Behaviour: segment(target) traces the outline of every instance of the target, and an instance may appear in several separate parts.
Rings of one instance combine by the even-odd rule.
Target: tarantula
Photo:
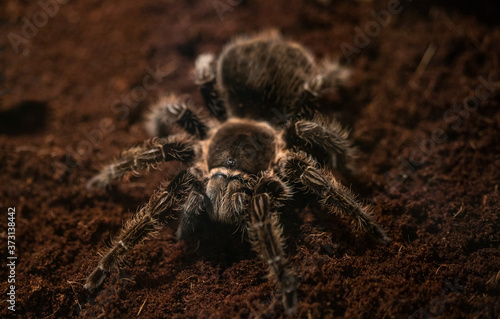
[[[360,228],[379,243],[387,243],[389,239],[383,229],[372,219],[369,208],[356,200],[352,193],[333,177],[332,170],[346,168],[352,158],[352,143],[347,133],[337,122],[313,116],[317,97],[325,90],[343,83],[349,72],[335,63],[325,62],[322,67],[318,66],[309,52],[299,44],[282,39],[275,31],[251,37],[240,37],[226,45],[217,60],[212,54],[199,55],[195,64],[195,79],[212,118],[206,117],[190,103],[174,95],[163,96],[152,108],[147,120],[147,129],[154,137],[143,144],[126,150],[119,158],[105,167],[86,184],[88,188],[104,187],[132,173],[155,167],[163,162],[178,161],[184,164],[184,169],[164,187],[160,187],[138,213],[129,220],[86,281],[85,288],[92,292],[100,286],[113,266],[120,265],[127,253],[166,224],[170,218],[180,216],[177,234],[180,239],[188,238],[200,222],[208,218],[212,221],[235,226],[249,239],[254,249],[269,266],[270,272],[282,290],[283,305],[287,313],[293,313],[297,303],[297,278],[285,252],[285,241],[280,220],[280,212],[285,218],[285,203],[293,201],[296,193],[307,192],[314,196],[322,208],[332,213],[350,216]],[[290,110],[293,116],[272,121],[272,110]]]

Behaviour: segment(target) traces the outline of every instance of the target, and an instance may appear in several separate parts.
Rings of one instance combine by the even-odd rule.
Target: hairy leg
[[[336,60],[328,59],[324,59],[321,64],[320,67],[319,79],[320,85],[315,85],[317,92],[316,94],[322,91],[330,89],[334,90],[342,86],[347,82],[350,77],[352,73],[348,67],[340,65],[340,63]],[[309,87],[313,87],[311,84]]]
[[[187,101],[185,101],[173,94],[160,97],[159,101],[152,105],[149,113],[146,118],[146,129],[151,136],[162,137],[177,133],[179,127],[189,134],[201,139],[205,139],[208,129],[201,114],[195,110],[192,104]]]
[[[146,205],[141,208],[139,212],[128,221],[118,237],[114,240],[110,249],[103,255],[94,271],[89,276],[84,287],[91,292],[95,291],[103,282],[111,269],[112,268],[121,264],[126,254],[165,225],[168,218],[178,211],[182,209],[182,205],[190,190],[193,180],[193,176],[189,171],[184,171],[173,179],[167,187],[159,190],[154,194]]]
[[[138,174],[138,170],[144,170],[155,166],[163,162],[174,161],[189,162],[195,158],[195,142],[191,137],[183,135],[175,135],[164,138],[154,138],[145,142],[141,145],[131,148],[123,152],[120,157],[105,167],[96,175],[89,180],[86,185],[87,189],[102,188],[108,186],[114,181],[119,180],[130,174]]]
[[[193,183],[191,191],[187,198],[187,199],[183,206],[182,214],[176,234],[178,239],[185,240],[196,231],[197,228],[204,219],[208,218],[207,211],[211,206],[210,200],[206,194],[205,190],[206,184],[200,179],[196,179]]]
[[[296,291],[297,285],[297,281],[294,272],[287,259],[284,249],[285,245],[282,233],[282,228],[279,223],[277,215],[271,211],[270,196],[267,193],[255,195],[252,200],[250,210],[250,218],[248,222],[248,230],[250,240],[254,249],[269,266],[270,272],[274,277],[282,289],[283,293],[283,304],[287,313],[294,314],[297,302],[297,295]]]
[[[291,187],[280,178],[269,171],[266,171],[260,176],[255,184],[254,189],[254,194],[261,194],[266,193],[270,198],[271,210],[275,210],[283,206],[286,201],[290,200],[292,196],[292,192]]]
[[[320,205],[331,212],[349,216],[354,220],[358,228],[363,230],[374,240],[380,243],[385,244],[390,241],[385,231],[372,219],[370,208],[358,202],[353,194],[330,174],[325,170],[318,167],[317,162],[302,152],[298,153],[291,153],[286,157],[281,159],[282,173],[296,183],[303,186],[305,190],[313,193],[318,197]]]
[[[309,119],[314,119],[315,111],[318,107],[318,99],[326,90],[330,89],[334,90],[344,85],[352,73],[347,67],[342,66],[336,61],[325,59],[319,67],[319,72],[307,80],[306,80],[295,104],[298,111],[298,118]]]
[[[284,138],[287,144],[287,148],[296,148],[309,154],[318,159],[329,159],[321,164],[333,169],[345,169],[354,170],[353,160],[356,152],[352,142],[349,138],[349,134],[336,120],[325,120],[316,115],[313,120],[299,120],[288,123],[285,132]]]
[[[207,107],[212,114],[220,121],[225,121],[227,118],[227,112],[223,101],[220,97],[216,85],[215,57],[211,54],[202,54],[197,57],[195,64],[195,82],[198,86]]]

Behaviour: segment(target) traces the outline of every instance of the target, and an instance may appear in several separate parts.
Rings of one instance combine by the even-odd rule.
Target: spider
[[[179,239],[189,238],[200,223],[207,219],[239,228],[262,260],[268,264],[270,273],[281,289],[283,306],[288,314],[294,313],[297,303],[297,276],[285,253],[285,241],[280,218],[292,213],[285,204],[295,201],[297,193],[309,192],[325,211],[350,216],[358,227],[379,243],[387,243],[389,239],[384,231],[371,217],[370,208],[357,201],[354,195],[333,176],[332,170],[345,169],[352,160],[353,148],[347,132],[335,121],[314,114],[318,98],[326,89],[342,85],[350,71],[331,61],[318,66],[309,52],[300,44],[283,39],[277,32],[270,31],[247,37],[239,37],[226,45],[217,59],[211,54],[200,55],[195,61],[195,79],[210,115],[205,115],[190,102],[172,94],[164,96],[152,106],[146,121],[147,131],[154,137],[142,144],[124,151],[118,159],[106,166],[86,184],[89,189],[108,186],[130,174],[156,167],[161,163],[175,161],[183,163],[183,170],[153,194],[148,202],[126,224],[86,281],[85,288],[92,293],[101,285],[113,267],[121,265],[126,254],[168,223],[172,217],[180,217],[177,235]],[[294,116],[278,117],[270,115],[276,110],[285,110]]]

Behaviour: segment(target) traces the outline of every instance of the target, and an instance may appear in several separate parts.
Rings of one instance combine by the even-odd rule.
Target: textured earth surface
[[[500,318],[500,219],[499,215],[500,151],[500,10],[494,1],[327,1],[243,1],[221,0],[197,1],[64,1],[6,1],[0,3],[0,147],[1,251],[7,252],[8,207],[15,208],[15,312],[8,310],[9,271],[4,252],[0,271],[1,318],[74,318],[253,317],[276,318],[284,316],[280,291],[266,277],[266,267],[246,245],[232,238],[215,237],[200,243],[176,241],[174,223],[129,255],[128,266],[110,276],[97,296],[87,296],[82,286],[99,259],[98,253],[164,179],[167,169],[136,178],[105,191],[88,192],[83,184],[123,149],[147,139],[141,120],[150,103],[164,92],[188,93],[199,106],[202,99],[192,81],[192,67],[197,54],[220,51],[225,42],[237,35],[273,28],[307,46],[316,57],[339,57],[354,73],[344,90],[325,96],[321,111],[341,120],[351,131],[359,152],[357,176],[342,176],[342,181],[374,208],[374,215],[393,240],[386,246],[373,245],[364,234],[351,231],[351,220],[326,214],[313,203],[286,222],[288,253],[299,274],[297,317],[374,318]]]

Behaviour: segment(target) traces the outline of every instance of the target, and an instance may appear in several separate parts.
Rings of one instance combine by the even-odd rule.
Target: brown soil
[[[357,176],[343,178],[363,200],[374,205],[375,217],[388,232],[393,242],[384,247],[374,245],[362,234],[350,231],[350,221],[308,208],[287,224],[288,252],[300,276],[298,317],[412,318],[500,318],[500,194],[500,111],[500,10],[493,0],[459,1],[404,1],[393,9],[389,1],[277,1],[134,1],[61,1],[51,16],[44,14],[38,1],[3,1],[0,5],[0,95],[0,180],[2,252],[6,252],[8,207],[16,208],[16,313],[9,311],[7,302],[1,302],[0,316],[30,318],[103,318],[222,317],[282,317],[281,293],[265,277],[267,268],[246,245],[200,244],[176,242],[173,225],[129,255],[129,266],[109,277],[99,295],[88,299],[82,286],[99,259],[97,253],[163,180],[161,171],[95,194],[85,190],[84,183],[119,151],[146,138],[141,117],[150,102],[165,90],[192,95],[195,103],[202,103],[190,73],[196,54],[208,51],[218,52],[226,41],[237,35],[273,27],[309,47],[316,56],[342,56],[347,47],[356,50],[342,59],[352,67],[355,76],[343,92],[325,98],[325,112],[333,113],[351,128],[360,152]],[[159,68],[164,73],[155,89],[140,90],[150,70]],[[0,276],[2,301],[9,291],[7,259],[2,257]],[[371,11],[392,9],[394,13],[385,27],[377,26]],[[128,107],[115,101],[133,97],[139,102]],[[358,30],[371,33],[363,41]],[[27,27],[26,19],[39,25]]]

